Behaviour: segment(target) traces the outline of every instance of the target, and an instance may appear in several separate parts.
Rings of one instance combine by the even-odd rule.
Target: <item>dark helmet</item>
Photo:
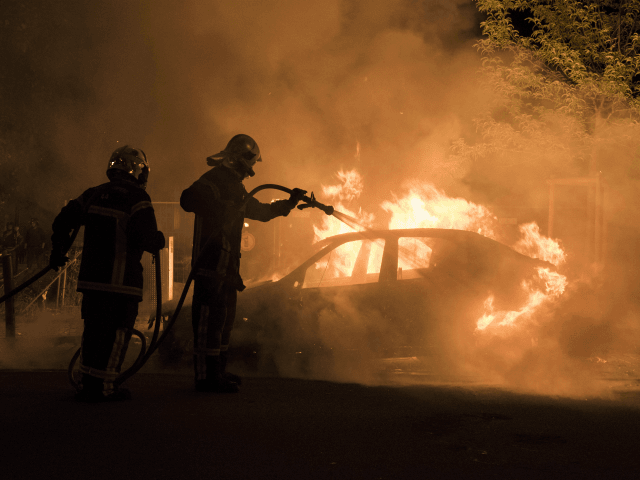
[[[256,162],[262,162],[260,150],[257,144],[253,138],[244,134],[237,134],[228,143],[224,150],[207,158],[207,163],[211,166],[216,166],[221,164],[238,172],[244,178],[255,175],[253,168]]]
[[[149,172],[150,170],[146,156],[142,150],[126,145],[115,150],[110,158],[107,170],[107,175],[110,179],[115,176],[120,175],[123,173],[133,178],[142,188],[146,188]]]

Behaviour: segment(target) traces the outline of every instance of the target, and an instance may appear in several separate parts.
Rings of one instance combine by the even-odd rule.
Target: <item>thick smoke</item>
[[[205,157],[222,149],[232,135],[242,132],[255,137],[265,159],[245,186],[249,189],[266,182],[321,192],[339,170],[357,168],[365,183],[359,207],[384,219],[381,204],[402,193],[413,182],[429,182],[448,193],[483,205],[502,206],[501,216],[518,216],[519,222],[545,219],[548,197],[545,182],[550,175],[576,175],[581,167],[564,157],[582,158],[574,139],[562,128],[552,129],[557,141],[554,148],[534,138],[520,139],[516,156],[508,150],[486,162],[473,162],[458,141],[463,137],[469,146],[480,140],[474,121],[494,105],[494,99],[481,88],[477,72],[481,62],[472,44],[479,35],[479,16],[470,0],[334,0],[318,2],[238,0],[232,1],[130,1],[5,1],[2,33],[0,87],[4,105],[0,127],[1,169],[16,187],[11,195],[43,214],[45,227],[67,199],[104,180],[107,156],[124,142],[144,148],[151,162],[150,195],[154,201],[178,201],[179,193],[207,170]],[[559,314],[549,311],[536,341],[547,349],[531,350],[531,336],[516,341],[496,338],[477,345],[486,355],[469,370],[468,345],[453,345],[448,354],[450,370],[491,372],[511,384],[544,377],[546,365],[569,365],[557,359],[582,359],[617,350],[632,351],[627,334],[637,332],[637,322],[629,301],[637,294],[627,261],[635,257],[637,216],[626,207],[638,190],[626,177],[638,178],[636,135],[624,128],[604,136],[595,157],[615,173],[606,210],[617,239],[628,237],[625,252],[617,251],[612,266],[620,280],[599,294],[602,304],[589,293],[599,288],[586,273]],[[373,380],[363,369],[327,375],[342,380]],[[537,207],[521,216],[504,205],[515,198]],[[568,367],[553,377],[561,384],[577,370]],[[569,392],[555,384],[540,387],[540,391]],[[329,328],[326,343],[345,338]],[[361,327],[358,312],[353,312],[352,334]],[[335,322],[331,312],[323,312],[327,326]],[[300,235],[300,249],[307,248],[308,237]],[[264,192],[258,198],[268,202],[271,194]],[[11,190],[5,180],[2,193]]]
[[[8,2],[4,33],[3,97],[8,100],[3,135],[8,153],[19,153],[22,158],[3,158],[3,163],[21,162],[22,193],[46,205],[58,205],[90,184],[103,180],[106,159],[112,150],[126,141],[145,149],[153,166],[149,190],[156,201],[174,201],[178,192],[205,170],[204,157],[221,149],[231,135],[241,131],[256,137],[266,159],[253,183],[267,181],[315,189],[342,164],[353,160],[357,141],[361,146],[360,165],[379,191],[390,189],[405,177],[430,171],[433,160],[428,149],[441,149],[462,131],[464,121],[479,102],[472,87],[477,58],[470,45],[478,27],[470,2],[384,1],[277,2],[242,1],[238,2],[53,2],[44,7],[31,2]]]

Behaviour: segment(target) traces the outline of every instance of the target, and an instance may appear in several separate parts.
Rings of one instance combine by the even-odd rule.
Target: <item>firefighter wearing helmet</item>
[[[165,247],[164,235],[158,229],[150,197],[145,191],[149,173],[148,161],[143,151],[129,146],[124,146],[115,150],[110,158],[106,172],[109,182],[90,188],[63,208],[53,222],[52,248],[49,265],[56,271],[68,261],[67,252],[72,231],[84,225],[84,241],[77,290],[83,293],[81,311],[84,322],[79,370],[81,375],[77,399],[90,402],[130,399],[129,392],[114,385],[126,353],[142,296],[143,280],[141,258],[144,251],[155,253]]]
[[[207,164],[212,168],[181,193],[180,204],[185,211],[195,213],[192,264],[194,268],[194,289],[192,309],[192,323],[194,335],[194,356],[195,386],[197,391],[227,393],[237,392],[241,378],[226,371],[229,344],[235,316],[237,293],[245,288],[239,273],[240,252],[242,229],[245,218],[266,222],[279,216],[287,216],[307,192],[296,188],[287,200],[281,200],[270,203],[262,203],[252,197],[245,202],[247,195],[243,180],[254,175],[254,166],[262,160],[260,149],[254,139],[248,135],[240,134],[233,137],[222,151],[207,158]]]

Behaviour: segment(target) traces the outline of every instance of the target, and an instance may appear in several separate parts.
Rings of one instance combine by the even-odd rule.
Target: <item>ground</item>
[[[523,394],[464,378],[448,378],[410,374],[401,362],[391,366],[384,386],[264,376],[259,372],[248,373],[239,394],[218,395],[195,392],[189,367],[159,371],[152,362],[125,383],[134,395],[132,401],[108,404],[84,404],[76,402],[64,368],[77,346],[79,329],[61,315],[48,323],[59,335],[29,340],[29,324],[17,324],[21,339],[0,339],[0,406],[0,445],[3,479],[64,478],[208,479],[213,478],[343,478],[347,479],[504,478],[639,478],[640,390],[636,372],[628,361],[609,362],[601,373],[610,386],[607,395],[582,398]]]

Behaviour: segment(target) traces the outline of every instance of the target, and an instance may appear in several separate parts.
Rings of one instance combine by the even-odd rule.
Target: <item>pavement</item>
[[[630,362],[607,363],[601,377],[610,384],[606,395],[566,396],[517,393],[509,388],[460,377],[435,376],[415,368],[415,362],[395,359],[376,385],[273,376],[259,371],[246,371],[239,394],[207,394],[194,391],[191,369],[187,364],[165,369],[152,361],[124,384],[132,391],[133,400],[118,403],[88,404],[75,402],[65,368],[79,344],[82,324],[73,308],[55,313],[45,312],[36,319],[18,319],[16,339],[0,338],[0,479],[103,479],[124,478],[147,479],[273,479],[286,478],[323,479],[528,478],[639,479],[640,381]],[[237,362],[230,369],[243,369]]]
[[[103,479],[124,478],[147,479],[272,479],[285,478],[336,479],[515,478],[637,479],[640,465],[638,434],[640,423],[640,394],[636,391],[621,392],[613,399],[575,399],[519,394],[491,386],[459,385],[368,386],[348,383],[256,376],[245,377],[239,394],[210,394],[194,392],[190,372],[139,373],[125,383],[134,396],[131,401],[101,404],[76,403],[65,370],[0,370],[0,445],[2,479],[69,478]]]

